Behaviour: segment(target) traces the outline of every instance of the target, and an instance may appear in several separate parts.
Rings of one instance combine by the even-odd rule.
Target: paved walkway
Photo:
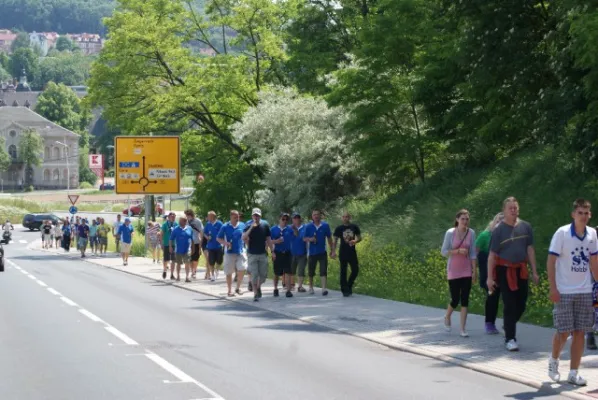
[[[191,283],[165,281],[169,284],[186,289],[243,303],[323,326],[397,349],[435,358],[454,364],[539,388],[550,387],[566,396],[574,398],[598,398],[598,352],[586,353],[582,363],[582,375],[590,382],[586,388],[575,388],[567,384],[556,384],[549,381],[546,373],[552,335],[551,329],[525,324],[518,324],[518,340],[521,350],[517,353],[508,353],[504,348],[503,337],[499,335],[484,335],[484,317],[470,314],[468,322],[469,338],[460,338],[457,313],[453,315],[453,332],[445,333],[443,325],[444,310],[359,295],[344,299],[339,291],[330,290],[328,297],[323,297],[318,289],[315,295],[295,293],[295,297],[288,299],[283,296],[276,298],[272,297],[272,282],[268,280],[263,288],[263,297],[259,303],[254,303],[252,293],[246,292],[241,296],[228,299],[224,278],[221,272],[220,279],[213,283],[199,279]],[[110,254],[105,257],[89,257],[84,260],[88,262],[161,282],[162,266],[144,258],[130,257],[128,266],[124,267],[120,258]],[[561,358],[561,375],[566,377],[568,373],[568,348]],[[79,258],[76,252],[67,253],[53,249],[48,250],[72,258]],[[32,249],[41,250],[41,242],[31,244]],[[534,397],[535,390],[530,388],[530,399]],[[203,278],[204,274],[202,269],[197,276]],[[501,325],[502,321],[498,321],[497,326]]]

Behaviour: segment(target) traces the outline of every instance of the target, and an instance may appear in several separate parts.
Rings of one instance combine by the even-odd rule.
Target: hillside
[[[571,202],[578,196],[588,197],[598,207],[594,189],[585,184],[592,181],[572,165],[566,155],[559,155],[554,149],[537,147],[514,155],[488,168],[472,170],[446,170],[429,179],[425,185],[419,184],[394,193],[379,196],[374,199],[353,201],[346,206],[368,236],[360,248],[361,275],[356,288],[359,292],[402,301],[445,307],[448,295],[445,273],[446,261],[440,257],[439,252],[445,231],[452,225],[455,213],[461,208],[470,209],[472,227],[478,232],[484,229],[490,219],[500,210],[502,200],[512,194],[520,200],[521,217],[534,226],[539,269],[542,273],[543,281],[539,288],[533,289],[525,319],[534,323],[550,324],[552,319],[551,309],[547,297],[547,285],[545,271],[546,254],[550,239],[556,228],[568,222]],[[483,313],[482,292],[476,284],[472,299],[472,312]]]

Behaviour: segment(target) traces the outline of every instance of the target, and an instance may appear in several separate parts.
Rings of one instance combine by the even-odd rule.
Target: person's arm
[[[251,232],[255,227],[256,226],[255,221],[252,221],[252,223],[249,228],[244,232],[242,236],[242,240],[247,243],[248,243],[249,239],[249,236]]]
[[[595,236],[594,244],[592,250],[591,248],[590,257],[590,268],[594,281],[598,281],[598,237]]]
[[[266,239],[266,243],[268,250],[269,248],[272,256],[273,261],[274,260],[276,259],[276,255],[274,251],[275,245],[271,238],[271,236],[267,236]]]
[[[498,254],[491,250],[489,252],[487,264],[487,271],[488,275],[487,281],[487,285],[489,292],[492,292],[496,285],[493,278],[494,271],[496,258],[497,255]]]
[[[225,234],[225,230],[224,225],[220,230],[217,236],[217,241],[223,246],[228,247],[229,244],[226,239]]]
[[[361,236],[360,228],[359,227],[355,225],[355,239],[351,240],[350,243],[352,246],[356,246],[357,243],[361,242],[362,239]]]
[[[333,241],[332,236],[330,229],[331,228],[328,228],[326,233],[327,239],[328,244],[331,250],[331,257],[334,258],[336,257],[336,252],[335,245]]]
[[[527,254],[528,262],[532,269],[532,277],[535,284],[538,285],[539,281],[539,276],[537,272],[536,258],[534,244],[534,237],[532,228],[528,224],[529,233],[528,239]]]
[[[549,297],[552,302],[556,303],[560,301],[560,294],[557,287],[556,282],[556,262],[558,256],[552,253],[549,253],[547,261],[547,271],[550,289],[549,292]]]
[[[450,229],[445,234],[442,247],[441,250],[441,254],[442,256],[447,258],[451,256],[454,252],[451,248],[453,233]]]

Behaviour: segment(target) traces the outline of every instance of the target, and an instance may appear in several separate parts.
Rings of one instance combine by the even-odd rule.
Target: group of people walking
[[[539,281],[535,254],[533,229],[529,223],[519,218],[519,202],[512,196],[503,201],[503,210],[495,216],[486,229],[476,238],[474,230],[469,227],[470,215],[464,208],[456,214],[454,226],[446,232],[441,252],[447,259],[447,271],[450,299],[444,319],[446,331],[451,331],[453,311],[460,305],[460,336],[467,337],[466,325],[470,292],[479,267],[480,287],[486,292],[485,309],[485,333],[490,334],[499,334],[496,323],[500,297],[503,302],[503,325],[506,350],[519,351],[516,334],[517,323],[525,312],[529,288],[530,268],[532,281],[537,285]],[[584,348],[584,341],[587,333],[591,346],[595,347],[593,332],[596,319],[595,307],[598,303],[594,293],[598,291],[598,238],[595,229],[588,226],[591,215],[591,204],[587,200],[578,199],[573,203],[571,216],[572,222],[561,227],[554,234],[550,244],[547,265],[547,270],[550,287],[550,300],[554,303],[553,318],[556,331],[552,344],[552,354],[549,361],[548,376],[555,381],[560,381],[559,358],[568,337],[572,336],[570,370],[567,381],[579,386],[587,385],[586,381],[578,372]]]

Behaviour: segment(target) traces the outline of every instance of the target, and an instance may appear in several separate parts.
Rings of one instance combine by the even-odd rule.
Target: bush
[[[145,235],[146,226],[145,223],[145,219],[143,218],[139,218],[136,223],[135,226],[135,230],[138,234],[143,235]]]
[[[25,188],[25,191],[28,192],[33,192],[35,189],[33,185],[29,185],[29,186]]]
[[[94,186],[88,182],[81,182],[79,186],[80,189],[92,189]]]
[[[30,213],[27,209],[6,205],[0,205],[0,220],[3,224],[7,219],[14,224],[21,223],[24,215]]]

